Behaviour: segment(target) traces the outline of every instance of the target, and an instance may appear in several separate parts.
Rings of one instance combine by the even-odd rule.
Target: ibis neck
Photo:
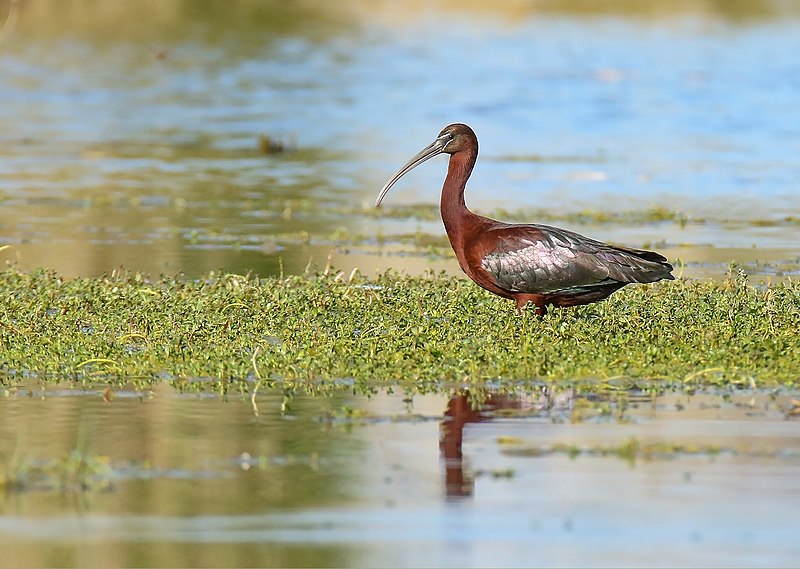
[[[477,148],[458,152],[450,157],[447,175],[442,189],[440,210],[446,231],[451,241],[460,239],[464,223],[474,215],[466,206],[464,196],[465,187],[477,159]]]

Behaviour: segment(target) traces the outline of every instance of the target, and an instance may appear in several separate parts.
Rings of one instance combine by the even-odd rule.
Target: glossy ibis
[[[468,125],[456,123],[445,127],[432,143],[419,152],[390,179],[378,194],[375,204],[376,208],[394,184],[406,173],[436,155],[445,153],[450,155],[448,171],[442,188],[440,210],[447,235],[462,270],[480,286],[502,297],[515,300],[518,313],[530,302],[536,306],[536,313],[543,316],[548,305],[562,307],[586,304],[602,300],[628,283],[650,283],[664,279],[673,280],[672,267],[662,255],[654,252],[610,245],[564,229],[540,224],[510,224],[477,215],[465,207],[464,192],[478,155],[478,142],[474,131]]]

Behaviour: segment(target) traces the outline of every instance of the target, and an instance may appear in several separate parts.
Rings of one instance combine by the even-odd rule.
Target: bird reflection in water
[[[459,390],[449,399],[440,428],[440,453],[444,470],[444,480],[447,499],[456,499],[473,496],[474,492],[474,475],[470,472],[463,455],[463,439],[464,429],[468,424],[486,422],[495,419],[498,411],[505,410],[512,410],[522,413],[546,412],[554,408],[566,408],[570,406],[574,395],[573,389],[557,394],[546,388],[538,395],[522,394],[488,394],[474,395],[468,390]]]

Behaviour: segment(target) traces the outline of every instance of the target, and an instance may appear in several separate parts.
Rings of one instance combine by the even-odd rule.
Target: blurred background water
[[[383,181],[449,122],[467,122],[478,132],[482,151],[467,193],[468,204],[483,213],[528,209],[557,218],[552,222],[600,239],[633,246],[647,245],[686,263],[689,276],[721,276],[733,260],[757,274],[796,274],[799,256],[800,76],[800,5],[778,0],[593,1],[589,0],[472,2],[284,2],[245,0],[229,3],[144,0],[133,4],[99,0],[60,2],[6,0],[0,3],[0,18],[7,19],[0,49],[0,256],[24,269],[45,266],[69,275],[101,275],[119,267],[156,274],[182,271],[191,277],[217,269],[266,275],[324,265],[330,254],[337,268],[363,270],[444,268],[456,271],[434,210],[445,169],[444,158],[417,170],[390,194],[381,218],[370,207]],[[603,213],[677,211],[678,219],[633,218],[619,223],[602,222]],[[402,211],[409,204],[429,204],[424,216]],[[589,221],[577,222],[569,215],[588,211]]]

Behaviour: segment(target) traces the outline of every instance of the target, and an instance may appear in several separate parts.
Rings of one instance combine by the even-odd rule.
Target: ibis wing
[[[482,268],[491,274],[498,286],[510,292],[545,294],[560,292],[578,293],[617,283],[648,282],[673,278],[670,272],[672,268],[663,257],[656,253],[612,246],[563,229],[540,225],[508,226],[491,230],[493,246],[482,255]]]

